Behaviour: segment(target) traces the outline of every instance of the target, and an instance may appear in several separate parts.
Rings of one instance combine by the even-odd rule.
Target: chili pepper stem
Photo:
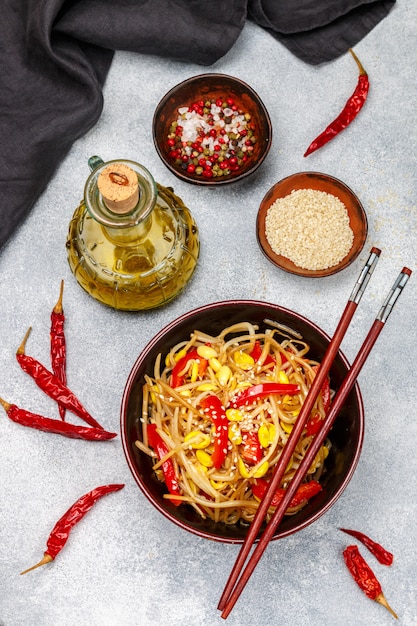
[[[54,559],[47,553],[45,553],[43,559],[39,562],[31,567],[21,572],[20,575],[23,575],[39,567],[49,563],[53,561]]]
[[[390,606],[387,601],[384,595],[381,592],[375,599],[376,603],[377,602],[386,608],[392,615],[395,619],[398,619],[398,616]]]
[[[354,51],[350,47],[349,51],[353,57],[358,66],[360,75],[367,75],[367,73],[361,63]]]
[[[27,340],[31,332],[32,328],[33,327],[29,327],[21,343],[16,352],[17,356],[19,354],[25,354],[25,351]]]
[[[3,407],[6,412],[7,413],[11,407],[11,405],[0,397],[0,403]]]
[[[64,280],[61,280],[60,290],[59,297],[57,301],[53,310],[53,312],[58,314],[62,314],[63,310],[63,296],[64,284]]]

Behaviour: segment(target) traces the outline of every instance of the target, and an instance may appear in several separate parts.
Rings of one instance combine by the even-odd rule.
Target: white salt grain
[[[265,222],[267,240],[275,253],[286,257],[299,267],[310,270],[322,270],[335,266],[344,259],[352,247],[354,236],[350,226],[348,213],[345,206],[340,199],[328,193],[311,189],[298,189],[283,198],[277,199],[268,209]]]

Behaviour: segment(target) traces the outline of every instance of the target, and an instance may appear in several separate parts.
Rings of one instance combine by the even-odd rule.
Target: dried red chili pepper
[[[350,529],[340,528],[339,530],[352,536],[363,543],[368,549],[377,559],[381,564],[389,566],[392,565],[394,559],[394,555],[390,552],[386,550],[383,546],[373,540],[362,532]]]
[[[99,499],[108,494],[122,489],[125,484],[110,484],[97,487],[79,498],[66,512],[58,521],[51,532],[47,541],[47,549],[44,553],[43,559],[35,565],[21,572],[22,575],[54,560],[66,543],[72,529],[89,511],[92,507]]]
[[[344,550],[343,554],[346,565],[355,581],[364,593],[371,599],[377,602],[383,606],[397,619],[397,615],[389,605],[384,595],[380,584],[374,573],[365,560],[356,545],[350,545]]]
[[[59,434],[71,438],[75,438],[94,441],[107,440],[117,437],[117,433],[112,433],[100,428],[80,426],[59,420],[45,417],[20,408],[17,405],[9,403],[0,398],[0,403],[5,410],[9,418],[16,423],[42,431],[55,434]]]
[[[65,386],[67,382],[66,371],[66,340],[64,330],[64,326],[65,318],[62,305],[63,301],[63,295],[64,281],[61,282],[59,298],[51,313],[50,344],[51,364],[53,373]],[[58,403],[59,411],[61,419],[65,419],[66,408],[62,403]]]
[[[351,48],[350,51],[358,66],[359,70],[359,75],[357,85],[351,97],[349,98],[340,114],[327,127],[309,146],[304,155],[305,157],[323,146],[336,136],[352,122],[362,108],[366,100],[369,90],[369,78],[361,63]]]
[[[63,405],[94,428],[102,429],[102,427],[90,414],[84,407],[72,391],[65,385],[51,372],[42,364],[37,360],[30,356],[25,354],[25,348],[26,342],[32,328],[29,328],[23,340],[16,353],[17,360],[24,371],[31,376],[40,389],[50,397]]]
[[[307,483],[300,485],[290,502],[289,507],[294,507],[311,498],[322,490],[322,486],[315,480],[312,480]],[[262,479],[256,479],[256,482],[252,484],[252,491],[254,496],[260,500],[263,498],[268,488],[269,484],[267,480],[260,478]],[[284,496],[286,491],[284,488],[278,488],[273,495],[270,506],[277,507]]]

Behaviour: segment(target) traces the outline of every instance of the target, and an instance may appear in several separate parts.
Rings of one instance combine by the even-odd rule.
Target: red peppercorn
[[[195,166],[193,164],[189,164],[187,168],[187,172],[190,173],[194,173],[195,171]]]

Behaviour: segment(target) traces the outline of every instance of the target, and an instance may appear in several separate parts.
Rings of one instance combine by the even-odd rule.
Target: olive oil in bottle
[[[69,264],[74,275],[81,286],[95,299],[115,309],[134,311],[151,309],[167,303],[181,292],[193,274],[199,256],[199,240],[197,226],[189,210],[171,188],[166,188],[155,182],[148,170],[138,163],[125,160],[116,160],[105,163],[98,157],[92,157],[88,162],[92,171],[85,185],[84,198],[76,210],[71,220],[66,244]]]

